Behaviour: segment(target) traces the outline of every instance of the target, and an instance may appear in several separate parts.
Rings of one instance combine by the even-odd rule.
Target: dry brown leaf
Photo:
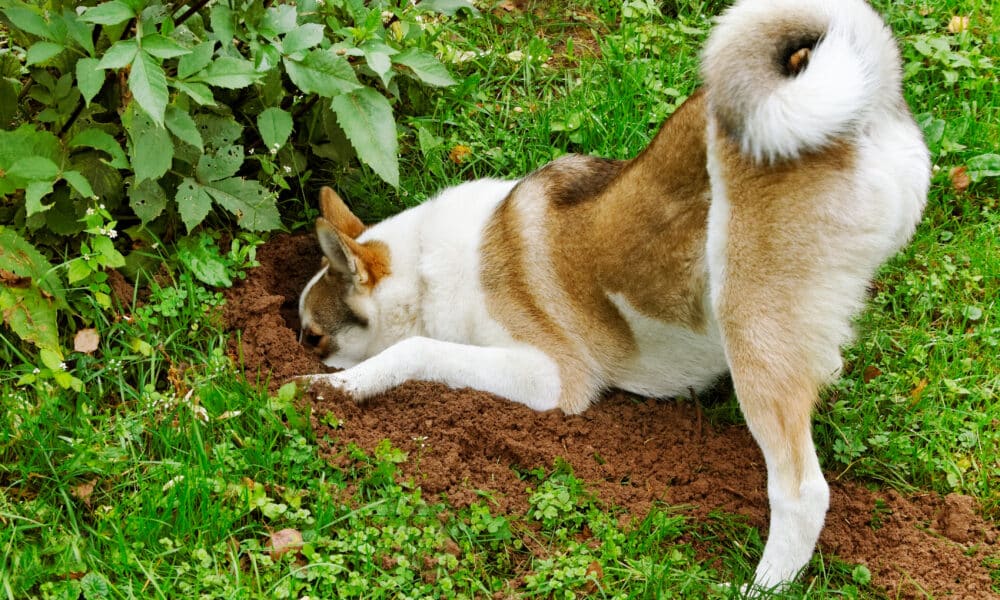
[[[968,174],[966,166],[958,166],[952,168],[949,172],[949,179],[954,190],[959,193],[965,192],[971,184],[971,179]]]
[[[456,164],[461,164],[472,154],[472,150],[470,147],[462,145],[457,145],[451,149],[449,153],[449,159]]]
[[[90,354],[96,351],[99,346],[100,336],[96,329],[90,328],[78,330],[74,338],[74,351]]]
[[[296,551],[303,546],[303,539],[301,534],[297,529],[287,528],[271,533],[271,534],[266,546],[270,548],[270,555],[272,560],[276,560],[288,552]]]
[[[863,374],[863,379],[864,383],[868,383],[883,373],[878,367],[873,365],[869,365],[864,369]]]
[[[75,497],[83,502],[87,507],[91,507],[91,498],[97,482],[96,478],[90,481],[80,484],[71,488],[70,492]]]
[[[929,382],[926,378],[919,380],[919,382],[910,393],[911,397],[913,401],[917,401],[920,397],[927,386]]]
[[[947,30],[951,33],[956,34],[965,31],[969,28],[970,20],[969,16],[964,16],[954,15],[951,19],[948,25]]]

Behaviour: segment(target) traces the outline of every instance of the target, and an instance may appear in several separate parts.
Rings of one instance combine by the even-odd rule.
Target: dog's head
[[[306,286],[298,300],[301,323],[300,341],[313,350],[331,366],[348,367],[368,357],[373,334],[369,324],[375,316],[373,294],[380,281],[389,275],[389,251],[386,245],[376,240],[360,241],[359,236],[367,229],[332,189],[323,187],[320,198],[321,217],[317,219],[316,231],[324,256],[322,267]]]

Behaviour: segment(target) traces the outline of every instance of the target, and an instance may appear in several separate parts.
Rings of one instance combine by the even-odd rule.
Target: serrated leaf
[[[0,269],[14,273],[19,276],[30,278],[34,284],[42,287],[45,291],[53,296],[62,304],[63,300],[62,290],[51,264],[38,250],[11,228],[0,226]]]
[[[177,77],[184,79],[200,71],[209,65],[214,54],[215,41],[208,41],[195,46],[190,53],[186,54],[179,59],[177,67]]]
[[[393,49],[384,44],[377,42],[366,42],[361,48],[364,54],[368,66],[379,76],[382,81],[383,85],[387,85],[391,77],[391,55],[398,53]]]
[[[136,16],[132,8],[123,2],[116,0],[112,0],[87,9],[81,16],[80,20],[87,22],[103,25],[116,25],[124,22]]]
[[[80,581],[82,591],[83,591],[85,600],[103,600],[111,596],[109,584],[105,578],[100,574],[92,571],[86,574]]]
[[[104,131],[94,128],[90,128],[82,131],[73,137],[69,143],[69,148],[84,147],[94,148],[108,154],[112,159],[107,163],[113,167],[119,169],[129,169],[129,163],[124,152],[116,139],[112,136]]]
[[[173,145],[169,134],[164,127],[156,125],[149,116],[141,110],[135,110],[128,130],[131,161],[135,174],[135,182],[140,183],[146,179],[155,179],[161,177],[170,168],[173,156]]]
[[[61,21],[65,26],[72,40],[76,41],[92,58],[95,53],[95,49],[93,41],[93,32],[94,26],[91,24],[86,24],[79,20],[79,15],[67,8],[63,10],[60,16]]]
[[[169,95],[165,75],[161,65],[156,59],[145,52],[140,51],[133,62],[128,81],[130,89],[135,100],[157,125],[162,127],[164,122],[164,115]]]
[[[456,83],[446,68],[431,53],[415,48],[409,48],[391,58],[394,63],[408,67],[419,80],[429,85],[442,87],[454,85]]]
[[[116,249],[113,242],[109,237],[99,236],[90,237],[93,251],[101,257],[101,264],[105,267],[118,268],[124,266],[125,262],[123,255]]]
[[[222,57],[210,63],[207,68],[192,79],[215,86],[230,89],[237,89],[249,86],[254,83],[260,78],[260,74],[255,70],[251,62],[233,57]]]
[[[43,295],[37,287],[13,288],[0,286],[0,315],[3,321],[18,337],[39,347],[56,353],[59,348],[56,317],[56,303]]]
[[[93,58],[83,58],[78,60],[75,67],[78,87],[83,97],[86,106],[89,106],[90,102],[102,88],[105,80],[105,72],[98,67],[99,61]]]
[[[53,189],[53,181],[33,181],[26,186],[25,191],[25,204],[26,216],[30,217],[32,215],[46,211],[52,208],[52,204],[44,205],[40,202],[44,197],[52,193]]]
[[[129,192],[130,206],[144,224],[151,222],[163,212],[167,204],[167,196],[160,184],[150,178],[130,187]]]
[[[138,51],[138,45],[134,38],[117,42],[108,48],[101,59],[98,64],[98,68],[105,69],[120,69],[132,63],[135,58]]]
[[[417,6],[418,8],[436,12],[450,16],[455,16],[459,10],[468,10],[473,16],[480,13],[469,0],[423,0]]]
[[[257,124],[262,138],[270,152],[275,152],[285,144],[293,129],[293,121],[291,116],[288,112],[276,107],[271,107],[260,113],[257,118]]]
[[[235,35],[234,20],[234,14],[232,10],[221,4],[216,4],[211,8],[210,15],[210,24],[217,40],[219,40],[223,46],[231,45]]]
[[[196,278],[206,284],[217,287],[232,287],[232,281],[226,270],[226,263],[211,237],[203,233],[199,236],[189,236],[181,239],[178,243],[177,259],[187,267]]]
[[[358,153],[359,158],[371,167],[377,174],[394,187],[398,186],[399,174],[397,151],[398,145],[396,128],[391,106],[386,98],[370,88],[364,88],[347,94],[340,95],[333,99],[331,107],[337,116],[337,121]]]
[[[31,181],[55,180],[59,173],[59,166],[50,159],[40,156],[27,156],[16,161],[7,169],[6,176]]]
[[[267,35],[280,35],[289,32],[295,28],[297,20],[297,10],[294,5],[286,4],[278,4],[267,9],[261,24],[261,31]]]
[[[200,113],[195,116],[195,120],[201,132],[207,148],[219,149],[233,144],[242,137],[243,127],[231,116],[222,116],[209,113]]]
[[[50,204],[42,204],[42,199],[52,193],[52,181],[33,181],[24,188],[24,209],[27,216],[34,215],[49,210],[53,206]]]
[[[185,178],[179,186],[175,197],[181,217],[189,233],[202,222],[211,210],[212,200],[201,184],[191,178]]]
[[[322,42],[324,35],[324,26],[316,23],[308,23],[300,26],[287,33],[282,40],[282,49],[285,54],[293,54],[297,52],[309,49],[314,47]]]
[[[203,139],[193,118],[185,111],[173,105],[167,107],[165,115],[165,123],[168,129],[179,139],[197,148],[198,150],[203,151]]]
[[[331,98],[340,94],[357,90],[362,88],[352,67],[344,58],[329,50],[313,50],[300,61],[285,58],[283,62],[290,79],[302,91],[308,93],[315,93],[321,96]]]
[[[195,82],[172,81],[171,85],[177,89],[184,93],[201,106],[214,106],[216,103],[211,88],[204,84]]]
[[[231,145],[220,148],[214,154],[203,154],[199,159],[196,171],[198,179],[201,183],[207,183],[224,179],[231,177],[237,173],[245,160],[244,149],[242,145]]]
[[[60,53],[65,49],[63,45],[52,42],[44,41],[39,41],[31,45],[28,49],[26,55],[26,65],[29,66],[46,62]]]
[[[212,199],[236,216],[240,226],[251,231],[268,231],[280,227],[281,223],[275,196],[267,191],[256,181],[235,177],[206,185],[205,189]]]
[[[88,179],[83,174],[78,171],[72,170],[67,170],[62,173],[62,176],[78,194],[84,198],[91,198],[95,195]]]
[[[163,59],[167,59],[190,54],[191,50],[185,47],[173,40],[160,34],[145,35],[141,40],[141,49],[152,56]]]
[[[17,6],[4,9],[4,13],[11,22],[16,28],[41,38],[48,39],[52,39],[52,34],[49,25],[40,13],[31,7],[23,6]]]

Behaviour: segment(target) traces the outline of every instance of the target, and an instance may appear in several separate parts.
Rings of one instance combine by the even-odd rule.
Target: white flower
[[[110,238],[113,239],[117,237],[118,235],[117,231],[114,229],[110,229],[106,231],[106,235]]]
[[[40,372],[40,368],[36,367],[35,367],[32,372],[34,374],[39,374]]]
[[[95,214],[95,210],[92,208],[87,208],[86,210],[86,214],[87,216],[91,216]]]
[[[284,165],[284,170],[285,172],[290,174],[292,172],[292,168],[291,167],[286,165],[285,167]]]
[[[186,478],[182,475],[178,475],[167,482],[163,485],[162,490],[164,492],[168,491],[178,483],[184,480]]]
[[[58,369],[64,371],[67,369],[67,366],[65,362],[60,362]]]

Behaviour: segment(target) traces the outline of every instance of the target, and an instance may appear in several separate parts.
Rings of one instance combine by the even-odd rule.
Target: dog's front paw
[[[318,384],[323,384],[345,394],[355,401],[363,400],[366,396],[361,393],[360,387],[349,378],[344,376],[343,372],[321,374],[314,374],[299,376],[291,380],[300,388],[306,390],[314,390]]]
[[[306,382],[306,388],[309,389],[320,383],[324,384],[346,394],[355,401],[360,402],[387,390],[394,385],[395,381],[389,381],[384,377],[379,377],[378,371],[360,365],[336,373],[309,375],[298,378]]]

